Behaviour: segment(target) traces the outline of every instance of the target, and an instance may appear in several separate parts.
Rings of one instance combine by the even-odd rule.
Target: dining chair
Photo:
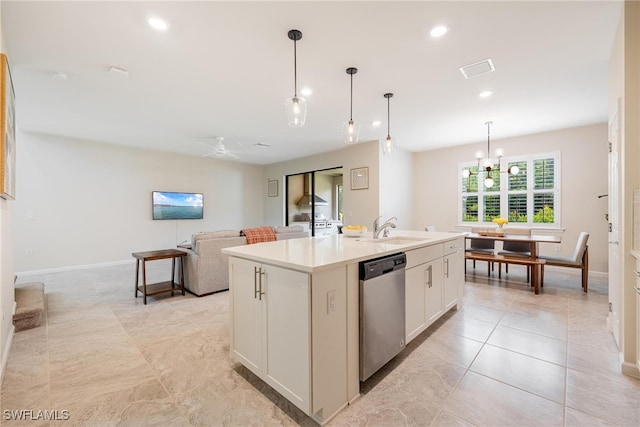
[[[493,255],[495,251],[495,240],[481,239],[475,239],[471,238],[473,239],[468,239],[470,245],[465,248],[465,252],[475,252],[484,253],[488,254]],[[478,233],[486,230],[486,227],[472,227],[471,231],[474,233]],[[489,261],[488,262],[487,271],[489,276],[494,267],[494,263]],[[476,264],[476,260],[473,260],[473,267],[475,270]],[[465,274],[466,272],[466,261],[465,263]]]
[[[547,262],[541,266],[541,272],[540,283],[543,287],[544,275],[544,269],[545,265],[575,268],[580,268],[582,271],[582,287],[584,292],[587,293],[588,283],[588,243],[589,233],[583,231],[579,234],[573,254],[570,256],[559,256],[541,255],[537,258],[543,259]]]
[[[504,241],[502,250],[497,254],[509,257],[513,256],[518,257],[531,257],[530,242],[524,242]],[[505,227],[505,235],[520,235],[531,236],[531,228],[513,227]],[[531,266],[525,266],[527,270],[527,282],[530,281],[531,272],[530,270]],[[505,273],[508,273],[509,264],[505,262]],[[502,268],[500,264],[498,268]]]

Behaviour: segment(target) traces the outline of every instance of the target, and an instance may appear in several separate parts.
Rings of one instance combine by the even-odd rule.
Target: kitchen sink
[[[364,242],[377,243],[381,243],[393,245],[401,245],[413,243],[417,241],[422,241],[431,240],[428,238],[420,237],[398,236],[392,236],[390,237],[384,237],[376,239],[371,238],[367,239],[360,239],[360,241]]]

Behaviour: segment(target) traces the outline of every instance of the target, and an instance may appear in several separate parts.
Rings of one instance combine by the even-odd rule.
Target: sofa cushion
[[[292,226],[279,226],[275,227],[275,230],[276,234],[281,233],[295,233],[304,231],[304,228],[300,225],[296,225]]]
[[[240,237],[240,232],[237,230],[217,230],[219,231],[205,232],[201,232],[192,236],[192,248],[196,248],[196,242],[200,240],[221,238],[236,237]]]

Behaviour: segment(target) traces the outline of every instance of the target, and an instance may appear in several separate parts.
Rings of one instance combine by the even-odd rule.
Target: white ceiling
[[[224,136],[227,148],[238,152],[240,162],[266,164],[342,148],[341,125],[349,116],[349,78],[344,69],[355,66],[353,118],[362,124],[360,141],[384,139],[387,132],[385,92],[391,92],[391,134],[404,150],[419,151],[486,141],[486,121],[492,120],[491,140],[607,121],[607,77],[609,57],[622,6],[619,1],[523,2],[394,1],[200,2],[62,2],[2,1],[2,25],[16,93],[19,129],[200,156],[211,152],[201,142],[215,143],[215,136]],[[293,28],[301,30],[304,37],[297,43],[299,87],[310,86],[306,127],[290,129],[285,121],[284,100],[293,95],[293,43],[286,35]],[[458,68],[490,57],[497,70],[465,81]],[[147,16],[157,15],[169,21],[170,29],[162,34],[147,26]],[[436,24],[446,24],[451,30],[441,39],[432,39],[427,32]],[[129,70],[129,77],[108,74],[111,65]],[[52,72],[66,73],[67,81],[51,78]],[[482,90],[494,91],[488,100],[477,97]],[[376,119],[384,123],[376,129],[370,123]],[[254,146],[258,142],[272,145],[268,149]]]

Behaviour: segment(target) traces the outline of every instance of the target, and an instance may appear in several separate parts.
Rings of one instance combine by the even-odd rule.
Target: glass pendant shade
[[[471,171],[468,169],[463,169],[462,173],[462,177],[465,178],[469,178],[471,175]]]
[[[510,167],[508,171],[509,173],[513,175],[517,175],[519,172],[519,167],[517,165],[513,165],[515,166]]]
[[[396,145],[395,140],[394,140],[388,135],[384,141],[382,141],[382,150],[384,155],[394,153],[396,149]]]
[[[490,188],[493,187],[494,183],[494,181],[491,177],[487,177],[484,181],[484,184],[486,188]]]
[[[360,129],[360,124],[355,121],[351,119],[343,123],[343,127],[344,141],[346,144],[354,144],[358,142],[359,133]]]
[[[285,102],[285,108],[287,116],[288,125],[291,127],[300,127],[304,126],[306,117],[307,109],[307,101],[303,98],[295,96],[292,98],[288,98]]]

